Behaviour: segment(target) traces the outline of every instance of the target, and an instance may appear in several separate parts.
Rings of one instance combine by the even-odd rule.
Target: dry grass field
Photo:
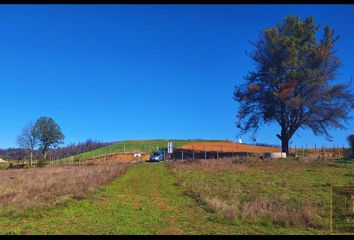
[[[48,166],[44,168],[17,169],[0,171],[0,209],[7,207],[12,207],[16,209],[25,209],[52,206],[73,198],[80,199],[85,192],[94,189],[111,181],[125,172],[127,164],[119,163],[112,163],[109,162],[100,164],[90,164],[54,166]]]

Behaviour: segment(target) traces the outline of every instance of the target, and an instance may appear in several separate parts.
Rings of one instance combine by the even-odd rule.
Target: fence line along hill
[[[275,152],[279,152],[282,150],[279,148],[274,147],[258,146],[245,144],[241,144],[229,141],[222,141],[218,142],[194,142],[186,144],[180,147],[179,148],[179,149],[184,150],[189,150],[203,152],[203,151],[212,152],[245,152],[254,153]]]

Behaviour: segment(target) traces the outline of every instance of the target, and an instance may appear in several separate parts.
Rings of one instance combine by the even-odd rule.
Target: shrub
[[[47,162],[45,161],[38,161],[37,165],[36,166],[40,168],[45,167],[43,166],[47,165]]]
[[[80,156],[75,156],[73,160],[73,162],[80,162],[81,158]]]
[[[30,164],[28,162],[24,163],[24,164],[23,168],[27,169],[30,168]]]

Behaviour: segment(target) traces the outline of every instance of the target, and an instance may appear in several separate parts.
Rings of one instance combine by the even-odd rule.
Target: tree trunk
[[[282,152],[285,152],[287,155],[289,152],[289,146],[288,148],[289,144],[289,138],[285,135],[286,136],[282,135],[281,137],[282,147]]]
[[[288,134],[286,130],[287,129],[282,129],[281,134],[282,135],[277,134],[276,136],[281,140],[282,146],[282,152],[285,152],[287,155],[289,152],[289,141],[290,139]]]
[[[30,166],[32,166],[33,160],[33,151],[31,151],[30,156]]]

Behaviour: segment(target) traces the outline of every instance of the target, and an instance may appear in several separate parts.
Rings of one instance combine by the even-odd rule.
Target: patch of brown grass
[[[277,196],[270,198],[272,199],[262,196],[260,196],[255,199],[244,203],[241,210],[241,219],[248,222],[253,222],[260,218],[266,219],[268,220],[284,226],[293,225],[300,225],[310,227],[316,227],[315,221],[319,218],[314,208],[310,207],[309,205],[305,205],[299,208],[298,207],[294,208],[289,207],[286,203],[286,199],[283,197]]]
[[[57,204],[73,198],[77,199],[81,199],[86,191],[94,189],[114,179],[125,171],[127,164],[117,163],[108,163],[96,164],[66,165],[62,166],[48,166],[44,168],[19,169],[13,170],[0,170],[0,210],[6,206],[14,206],[21,209],[44,207]]]
[[[239,212],[239,208],[238,204],[229,204],[225,201],[216,197],[211,197],[207,196],[203,198],[203,199],[206,204],[211,207],[213,211],[219,214],[221,218],[230,222],[232,222],[238,217],[240,210]]]

